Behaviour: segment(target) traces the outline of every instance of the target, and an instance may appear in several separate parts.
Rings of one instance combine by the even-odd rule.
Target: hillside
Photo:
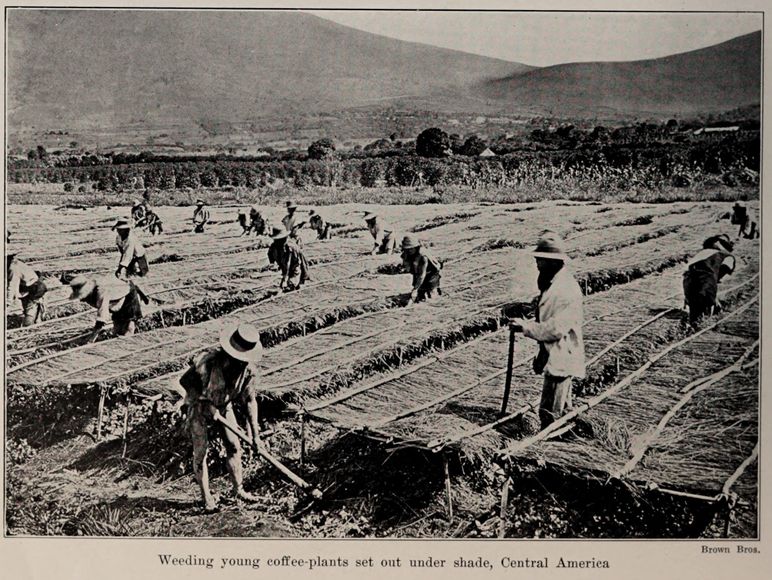
[[[602,111],[632,114],[642,113],[655,114],[673,113],[678,114],[725,110],[760,102],[761,58],[761,32],[742,36],[714,46],[662,58],[628,62],[608,62],[576,63],[552,66],[481,83],[480,90],[487,97],[513,108],[539,106],[554,113],[588,113]]]
[[[195,124],[225,121],[241,121],[273,115],[299,114],[388,103],[391,99],[436,98],[443,100],[487,80],[529,70],[526,65],[391,39],[347,27],[301,12],[28,11],[10,10],[8,24],[8,94],[9,123],[12,130],[105,127],[139,122],[155,125],[184,121]]]

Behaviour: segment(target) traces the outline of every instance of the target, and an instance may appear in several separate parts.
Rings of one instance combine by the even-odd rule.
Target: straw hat
[[[89,295],[93,291],[96,286],[95,280],[84,275],[77,275],[69,282],[69,286],[72,288],[72,292],[68,300],[81,300]]]
[[[375,219],[378,217],[377,214],[370,212],[366,212],[364,216],[363,217],[364,221],[370,221]]]
[[[126,219],[118,219],[114,225],[112,227],[113,230],[129,230],[131,229],[131,225],[129,223]]]
[[[259,331],[252,325],[244,323],[237,322],[227,325],[222,331],[219,340],[221,346],[228,355],[237,360],[247,362],[256,362],[260,360],[262,356],[262,348]]]
[[[417,248],[421,245],[419,241],[415,239],[410,236],[405,236],[401,243],[401,248],[403,251],[405,250]]]
[[[571,261],[565,252],[563,240],[554,232],[550,231],[546,231],[541,238],[533,252],[533,257],[546,259],[559,260],[565,262]]]
[[[732,252],[734,248],[734,244],[733,243],[727,234],[721,234],[719,235],[711,236],[704,241],[703,246],[704,249],[711,249],[722,250],[728,252]]]
[[[313,209],[312,208],[309,212],[309,216],[313,216],[316,215],[316,211]]]
[[[287,201],[286,204],[286,209],[295,209],[298,207],[296,203],[293,201]]]
[[[273,231],[271,237],[273,240],[277,240],[287,238],[289,234],[286,229],[282,226],[274,226]]]
[[[206,202],[200,199],[199,198],[196,202],[196,205],[206,205]]]

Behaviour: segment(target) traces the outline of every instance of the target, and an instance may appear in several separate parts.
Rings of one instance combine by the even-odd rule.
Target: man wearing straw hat
[[[405,236],[401,243],[403,263],[413,277],[412,288],[408,305],[433,298],[435,294],[441,295],[440,282],[441,276],[440,271],[442,266],[418,240],[410,236]]]
[[[395,232],[383,224],[378,215],[372,212],[366,212],[363,218],[367,225],[369,231],[374,240],[374,244],[371,253],[373,255],[377,253],[382,254],[395,253],[397,245],[397,236]]]
[[[212,512],[218,507],[210,491],[207,464],[208,444],[207,423],[212,421],[215,409],[232,425],[238,425],[233,404],[245,404],[248,421],[247,427],[255,447],[261,445],[256,391],[259,374],[257,364],[262,354],[259,331],[252,325],[235,322],[225,327],[220,334],[219,345],[191,358],[190,367],[180,379],[180,383],[186,391],[185,402],[187,413],[186,421],[193,443],[193,463],[196,480],[200,488],[206,512]],[[217,423],[224,440],[227,456],[227,466],[235,495],[243,500],[252,502],[259,501],[257,497],[245,491],[243,487],[241,444],[237,436],[221,424]]]
[[[127,221],[121,219],[114,224],[113,229],[117,231],[116,245],[121,255],[119,261],[118,267],[115,274],[117,278],[124,278],[135,275],[143,278],[149,271],[145,248],[137,238],[130,225]]]
[[[209,211],[206,207],[206,203],[199,198],[196,203],[196,208],[193,215],[194,233],[204,233],[204,228],[210,219],[210,215]]]
[[[282,220],[282,224],[287,231],[291,239],[295,240],[298,244],[303,245],[298,235],[298,231],[305,225],[305,221],[300,222],[296,213],[298,205],[292,201],[287,201],[286,204],[287,213]]]
[[[35,324],[45,316],[45,307],[43,298],[48,289],[34,269],[17,258],[15,254],[9,254],[6,259],[8,284],[12,301],[20,300],[23,311],[23,317],[22,326],[27,327]]]
[[[277,264],[283,275],[279,287],[286,292],[298,289],[301,285],[310,280],[307,261],[305,256],[295,241],[289,238],[289,233],[282,227],[273,227],[272,243],[268,250],[269,264]]]
[[[583,296],[579,285],[566,265],[571,260],[564,251],[563,242],[556,233],[548,231],[543,234],[534,252],[538,271],[537,283],[540,293],[534,321],[514,317],[509,323],[513,329],[538,342],[539,350],[533,364],[535,374],[545,374],[539,412],[542,430],[566,412],[572,405],[572,377],[585,378],[585,354],[582,329],[583,323]]]
[[[727,234],[708,237],[703,244],[703,250],[693,257],[687,264],[687,269],[683,277],[683,284],[685,300],[689,310],[690,325],[696,325],[702,317],[711,315],[716,308],[720,308],[720,304],[717,298],[718,283],[726,276],[732,274],[735,268],[735,259],[732,253],[734,246]]]
[[[140,299],[146,304],[150,301],[145,294],[132,282],[106,276],[100,277],[88,277],[84,275],[78,275],[69,282],[72,292],[69,300],[79,300],[97,309],[97,317],[91,339],[95,341],[103,328],[112,321],[115,333],[119,336],[126,336],[133,335],[136,330],[136,321],[142,318]]]

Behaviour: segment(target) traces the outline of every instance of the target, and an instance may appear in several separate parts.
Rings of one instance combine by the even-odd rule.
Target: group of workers
[[[572,407],[572,380],[585,377],[585,354],[583,338],[583,293],[568,265],[570,260],[559,234],[545,230],[533,253],[538,271],[537,284],[539,292],[534,320],[518,317],[505,310],[513,332],[519,332],[539,344],[532,370],[544,376],[539,418],[544,429]],[[234,403],[246,403],[249,436],[255,446],[262,446],[256,399],[258,367],[262,352],[259,330],[250,324],[236,323],[222,330],[218,345],[191,359],[187,372],[179,379],[186,392],[187,423],[193,442],[194,469],[206,510],[217,508],[209,487],[206,461],[208,444],[207,421],[217,416],[235,424]],[[87,303],[98,311],[92,341],[111,320],[116,335],[132,335],[148,298],[133,281],[149,271],[145,251],[134,230],[147,224],[148,215],[154,215],[145,204],[136,204],[132,210],[133,225],[127,220],[118,220],[113,227],[120,256],[115,276],[76,276],[68,281],[72,291],[70,298]],[[706,238],[702,250],[689,261],[683,279],[684,298],[692,325],[721,307],[717,297],[718,282],[734,271],[733,242],[724,234]],[[299,220],[296,203],[286,202],[287,213],[280,224],[271,229],[268,259],[281,270],[280,289],[294,291],[310,280],[308,264],[298,232],[307,222]],[[413,236],[404,236],[400,245],[403,267],[413,276],[408,305],[441,295],[441,265],[428,248]],[[47,291],[40,274],[11,254],[6,260],[12,299],[21,299],[25,326],[38,322],[45,313],[43,297]],[[368,211],[363,217],[373,241],[372,254],[396,254],[397,234],[376,214]],[[249,502],[259,499],[243,490],[240,439],[223,427],[228,458],[226,463],[237,496]],[[248,222],[246,212],[238,212],[242,234],[266,235],[270,227],[257,208],[251,208]],[[330,239],[332,227],[313,209],[307,221],[320,240]],[[194,233],[202,233],[210,218],[205,202],[198,200],[193,218]],[[734,207],[732,222],[743,224],[739,236],[752,237],[754,230],[739,204]]]

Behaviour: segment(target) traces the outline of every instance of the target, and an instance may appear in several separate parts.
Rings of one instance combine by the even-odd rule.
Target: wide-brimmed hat
[[[364,216],[363,217],[364,221],[370,221],[375,219],[378,217],[377,214],[370,212],[366,212]]]
[[[421,246],[420,242],[414,238],[410,236],[405,236],[401,243],[401,250],[405,250],[417,248]]]
[[[723,250],[728,252],[732,252],[734,248],[734,245],[730,238],[727,234],[721,234],[708,237],[703,244],[703,249],[714,249]]]
[[[206,205],[206,202],[200,199],[199,198],[196,202],[196,205]]]
[[[142,201],[141,203],[140,201],[135,199],[132,202],[133,207],[137,207],[137,206],[141,205]]]
[[[257,328],[252,325],[238,322],[235,322],[225,327],[220,334],[219,342],[224,351],[233,358],[240,361],[249,362],[257,362],[262,356],[262,345],[260,341],[260,334]]]
[[[285,227],[274,226],[271,238],[275,240],[286,238],[290,235],[289,234]]]
[[[129,230],[131,229],[131,225],[129,223],[126,219],[118,219],[114,225],[112,227],[113,230]]]
[[[310,209],[312,210],[309,210],[309,216],[313,216],[316,215],[316,211],[314,209]]]
[[[77,275],[69,282],[69,286],[72,288],[72,292],[68,300],[82,299],[88,296],[95,288],[96,284],[95,280],[84,275]]]
[[[286,204],[286,209],[295,209],[298,207],[296,203],[293,201],[287,201]]]
[[[562,239],[554,232],[546,231],[542,236],[533,252],[532,253],[534,257],[547,259],[558,260],[566,262],[571,260],[565,252],[564,243]]]

